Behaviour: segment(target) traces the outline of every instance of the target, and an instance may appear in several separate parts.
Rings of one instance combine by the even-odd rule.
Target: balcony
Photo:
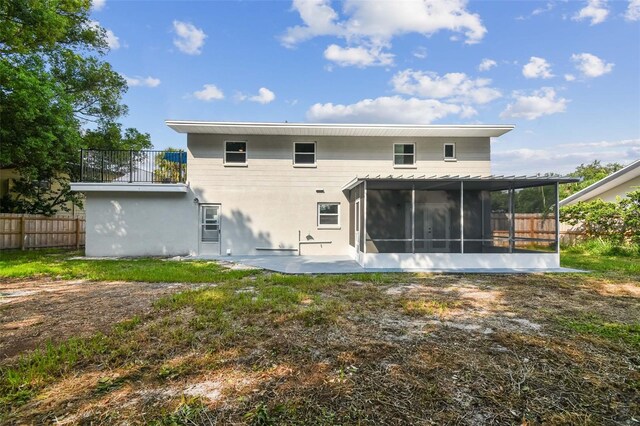
[[[187,188],[186,181],[186,152],[182,151],[148,150],[139,151],[129,150],[104,150],[82,149],[80,153],[80,169],[79,180],[71,184],[71,189],[79,192],[96,191],[156,192],[186,192]]]

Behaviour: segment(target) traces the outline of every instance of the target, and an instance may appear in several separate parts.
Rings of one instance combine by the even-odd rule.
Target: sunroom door
[[[199,242],[199,253],[202,255],[220,255],[220,239],[221,235],[220,222],[220,205],[200,205]]]

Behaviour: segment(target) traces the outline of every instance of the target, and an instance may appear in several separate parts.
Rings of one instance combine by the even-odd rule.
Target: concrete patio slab
[[[393,272],[452,273],[512,274],[519,273],[576,273],[587,272],[581,270],[565,268],[539,269],[535,268],[503,269],[455,269],[437,268],[433,269],[419,268],[364,268],[349,256],[196,256],[182,259],[196,259],[217,260],[236,263],[287,274],[331,274]]]

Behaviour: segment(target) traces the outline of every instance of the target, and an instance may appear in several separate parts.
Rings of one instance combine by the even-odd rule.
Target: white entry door
[[[199,253],[202,255],[220,255],[220,239],[221,235],[220,222],[220,205],[200,205],[199,234]]]
[[[449,206],[445,203],[415,203],[415,234],[417,240],[415,244],[416,251],[429,253],[438,252],[447,252],[449,249],[449,241],[442,241],[449,239],[451,234],[450,225],[450,215]]]
[[[438,251],[443,250],[447,251],[449,248],[449,241],[441,241],[450,239],[450,218],[448,205],[441,203],[429,203],[424,205],[425,209],[424,231],[425,237],[428,241],[426,241],[426,247],[428,251]]]

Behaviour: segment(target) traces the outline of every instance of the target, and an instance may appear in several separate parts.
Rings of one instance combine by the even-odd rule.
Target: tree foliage
[[[563,223],[567,223],[573,226],[580,226],[588,238],[601,238],[620,243],[627,242],[640,243],[640,189],[627,194],[627,198],[619,199],[614,202],[608,202],[598,199],[562,207],[560,211],[560,218]]]
[[[621,169],[623,166],[618,163],[613,163],[603,164],[598,160],[594,160],[592,163],[582,164],[576,168],[576,170],[568,174],[568,176],[581,178],[581,182],[572,183],[561,185],[560,192],[560,199],[563,199],[587,187],[596,182]]]
[[[14,196],[4,198],[0,207],[2,211],[49,214],[68,209],[69,203],[79,204],[80,200],[69,189],[69,182],[77,176],[80,147],[107,149],[141,149],[151,147],[149,136],[131,128],[123,130],[118,120],[129,112],[121,99],[127,88],[126,82],[102,57],[107,50],[105,31],[89,18],[90,0],[0,0],[0,124],[0,168],[15,168],[20,176],[13,189]]]

